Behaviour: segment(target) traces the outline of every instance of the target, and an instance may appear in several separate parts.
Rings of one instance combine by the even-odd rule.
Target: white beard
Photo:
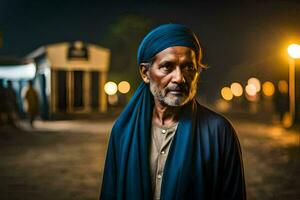
[[[159,101],[160,102],[165,105],[175,107],[179,107],[184,105],[190,101],[195,97],[197,89],[197,87],[193,87],[195,88],[191,91],[190,90],[190,94],[186,93],[182,93],[182,95],[178,95],[172,94],[169,92],[167,93],[165,88],[161,90],[157,85],[155,81],[152,81],[150,78],[150,90],[155,100]]]

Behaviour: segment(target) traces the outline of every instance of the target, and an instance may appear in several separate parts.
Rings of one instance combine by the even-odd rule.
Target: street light
[[[290,46],[289,44],[288,51],[289,56],[293,58],[293,59],[297,59],[300,58],[300,45],[296,44],[291,44]]]
[[[105,93],[109,95],[113,95],[117,93],[118,88],[116,83],[114,82],[108,81],[110,82],[108,82],[104,85],[104,89]]]
[[[254,78],[256,77],[252,77],[250,78],[249,78],[247,82],[249,86],[250,85],[254,85],[256,89],[256,92],[259,92],[261,89],[261,84],[259,80],[260,79]]]
[[[248,94],[250,96],[255,96],[257,93],[257,87],[253,84],[248,84],[248,86],[247,84],[245,88],[246,94]]]
[[[129,82],[125,81],[121,81],[118,85],[118,89],[120,93],[125,94],[129,92],[130,90],[130,86]]]
[[[275,87],[273,83],[269,81],[265,81],[267,82],[264,82],[262,86],[263,90],[263,94],[268,97],[270,97],[274,95],[275,91]]]
[[[230,88],[228,87],[223,87],[221,90],[221,94],[224,99],[228,101],[232,100],[233,96],[233,95]]]
[[[231,91],[234,96],[238,97],[242,96],[243,92],[243,88],[240,83],[236,82],[235,82],[233,83],[232,83],[230,87]]]
[[[290,57],[289,60],[289,95],[290,103],[289,101],[290,109],[290,114],[292,125],[295,119],[295,59],[299,59],[300,57],[300,45],[296,44],[290,44],[287,50]]]

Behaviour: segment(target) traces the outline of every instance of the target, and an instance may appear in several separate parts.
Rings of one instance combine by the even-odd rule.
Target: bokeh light
[[[249,78],[247,83],[249,84],[247,85],[251,85],[251,84],[255,86],[256,90],[256,92],[259,92],[261,89],[261,85],[260,81],[256,78],[254,77],[250,77],[252,78]]]
[[[236,82],[235,82],[231,84],[230,88],[233,95],[238,97],[241,96],[242,96],[243,92],[243,88],[241,84]]]
[[[248,84],[245,88],[246,94],[250,96],[255,96],[257,92],[257,89],[255,85],[253,84]]]
[[[263,88],[263,92],[265,96],[269,96],[269,97],[273,95],[274,95],[275,89],[274,84],[271,82],[269,81],[265,81],[267,82],[263,83],[262,88]]]
[[[288,51],[289,56],[293,58],[293,59],[297,59],[300,58],[300,45],[296,44],[291,44],[290,46],[289,44]]]
[[[280,80],[278,83],[278,89],[281,93],[286,94],[288,93],[288,85],[287,81],[283,80]]]
[[[125,94],[129,92],[130,90],[130,86],[129,82],[125,81],[121,81],[118,85],[118,88],[119,92]]]
[[[223,89],[222,87],[221,94],[222,96],[225,100],[230,101],[233,97],[233,95],[230,88],[228,87],[224,87]]]
[[[107,82],[104,86],[104,90],[106,94],[111,95],[117,94],[116,93],[118,89],[117,84],[113,82]]]

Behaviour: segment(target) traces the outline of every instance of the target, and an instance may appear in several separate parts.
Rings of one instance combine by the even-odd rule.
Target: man
[[[242,159],[239,143],[235,132],[231,125],[225,118],[202,106],[195,99],[199,74],[203,67],[201,63],[202,51],[197,38],[193,32],[185,26],[176,24],[166,24],[158,27],[147,34],[140,45],[138,52],[138,63],[140,67],[140,72],[143,82],[137,90],[128,105],[115,123],[111,133],[107,154],[102,185],[100,200],[114,199],[143,200],[153,199],[170,200],[176,199],[181,200],[241,200],[246,199]]]
[[[33,127],[33,124],[34,120],[38,113],[39,109],[39,103],[38,94],[34,88],[33,86],[33,82],[31,79],[29,82],[29,86],[28,90],[27,90],[25,95],[25,99],[27,102],[28,107],[27,109],[27,113],[28,113],[31,126]]]
[[[6,101],[7,103],[7,91],[3,84],[3,80],[1,78],[0,80],[0,98],[1,96],[0,101],[0,125],[4,125],[6,120],[7,110]]]
[[[17,103],[17,98],[16,93],[13,87],[12,82],[10,79],[8,82],[7,80],[7,105],[7,120],[8,124],[12,125],[12,126],[16,127],[16,119],[19,112],[19,111]]]

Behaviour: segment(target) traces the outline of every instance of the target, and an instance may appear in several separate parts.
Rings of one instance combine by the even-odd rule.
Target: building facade
[[[107,79],[107,75],[109,67],[110,55],[110,50],[94,44],[89,44],[78,41],[71,43],[66,43],[68,42],[46,45],[36,50],[27,56],[28,59],[34,59],[37,66],[37,73],[36,78],[41,80],[37,82],[42,83],[41,88],[46,91],[45,93],[48,103],[48,111],[49,115],[64,113],[68,114],[97,112],[104,113],[107,111],[107,97],[104,91],[104,85]]]

